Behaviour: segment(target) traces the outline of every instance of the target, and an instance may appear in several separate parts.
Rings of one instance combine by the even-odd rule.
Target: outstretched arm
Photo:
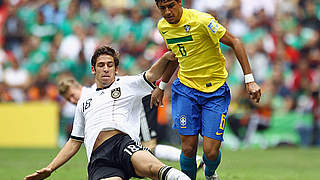
[[[168,66],[162,77],[162,80],[160,81],[167,83],[168,83],[172,76],[176,70],[179,64],[178,61],[171,61],[173,62],[169,62]]]
[[[170,61],[168,64],[167,68],[162,77],[162,79],[159,85],[159,86],[155,87],[157,88],[153,90],[150,103],[150,107],[151,109],[153,105],[157,106],[160,104],[162,104],[162,100],[164,95],[164,91],[165,89],[166,83],[168,83],[170,79],[176,70],[179,64],[178,61]],[[160,85],[163,84],[164,84],[164,86]]]
[[[70,138],[68,141],[60,151],[58,154],[50,164],[46,167],[36,171],[36,172],[25,177],[24,180],[41,180],[46,178],[50,176],[53,171],[54,171],[65,163],[72,157],[77,153],[81,146],[82,142],[75,140],[74,140]]]
[[[170,51],[168,51],[155,63],[152,66],[148,71],[147,69],[146,75],[146,79],[150,82],[154,82],[159,79],[160,79],[163,74],[168,66],[168,62],[175,61],[177,61],[177,58],[176,58],[174,53]]]
[[[243,72],[245,76],[245,80],[247,92],[249,93],[250,98],[254,100],[257,104],[260,100],[261,94],[261,89],[259,85],[255,83],[254,79],[253,78],[251,69],[246,52],[242,43],[241,40],[235,37],[227,31],[224,36],[220,39],[220,42],[231,47],[234,51],[237,58],[242,68]]]

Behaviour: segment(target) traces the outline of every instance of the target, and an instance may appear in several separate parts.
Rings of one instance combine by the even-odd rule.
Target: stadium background
[[[160,17],[153,0],[15,0],[0,0],[0,148],[52,148],[63,145],[71,128],[74,108],[59,96],[56,87],[57,80],[71,74],[85,86],[94,83],[90,70],[90,58],[95,46],[102,44],[110,44],[121,52],[120,75],[135,74],[144,71],[166,51],[165,45],[155,26]],[[262,86],[263,94],[260,104],[255,104],[249,101],[244,87],[242,71],[231,49],[222,45],[221,47],[227,60],[227,68],[229,73],[228,82],[231,87],[232,97],[227,128],[223,148],[232,150],[253,149],[268,149],[279,146],[302,147],[320,146],[320,65],[320,1],[313,0],[184,0],[184,6],[211,13],[233,34],[241,38],[245,45],[256,81]],[[165,108],[159,109],[158,121],[161,131],[160,142],[179,145],[178,137],[170,127],[170,89],[166,90]]]

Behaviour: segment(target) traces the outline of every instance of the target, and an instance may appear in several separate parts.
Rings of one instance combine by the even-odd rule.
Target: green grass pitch
[[[222,161],[218,169],[218,173],[221,180],[305,180],[315,180],[320,179],[319,166],[320,168],[320,149],[314,148],[277,148],[264,150],[258,149],[250,149],[234,151],[223,149],[222,152]],[[58,153],[59,149],[12,149],[0,148],[0,180],[22,180],[24,176],[33,172],[47,165],[55,156]],[[48,179],[51,180],[87,180],[87,175],[86,170],[87,166],[87,162],[84,148],[81,148],[80,152],[61,168],[52,174]],[[179,163],[164,161],[166,163],[179,169]],[[197,174],[197,179],[203,180],[204,178],[202,169]]]

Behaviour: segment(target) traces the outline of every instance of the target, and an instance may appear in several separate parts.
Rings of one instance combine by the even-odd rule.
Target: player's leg
[[[172,86],[172,117],[174,121],[173,128],[178,130],[181,140],[182,148],[182,152],[180,156],[180,164],[181,170],[185,173],[192,179],[196,179],[197,166],[196,161],[196,157],[198,142],[198,136],[200,129],[201,111],[198,103],[196,98],[198,97],[193,94],[197,91],[184,85],[176,79]]]
[[[164,164],[154,156],[148,151],[145,151],[141,150],[136,152],[131,156],[131,161],[133,166],[135,170],[136,175],[143,177],[148,177],[154,179],[158,179],[179,180],[190,180],[190,178],[186,175],[180,171]]]
[[[148,177],[154,179],[158,179],[161,177],[160,179],[176,180],[189,180],[188,176],[174,168],[165,165],[153,155],[151,153],[147,148],[143,147],[132,139],[128,135],[124,135],[120,142],[120,148],[115,150],[114,152],[119,152],[119,157],[118,155],[115,161],[121,164],[121,168],[126,174],[126,179],[129,179],[131,177]]]
[[[182,148],[182,152],[180,156],[180,165],[182,172],[183,172],[189,176],[192,180],[196,179],[197,168],[196,157],[198,141],[198,135],[180,135]]]
[[[141,112],[140,117],[141,126],[140,131],[142,144],[144,147],[148,147],[153,152],[156,157],[162,159],[172,161],[179,161],[180,159],[181,151],[182,150],[175,147],[167,145],[157,145],[157,140],[156,142],[158,125],[157,120],[157,108],[152,108],[151,110],[150,105],[151,95],[150,95],[143,97],[142,101],[144,109],[145,110]],[[201,159],[200,155],[196,157],[198,163],[200,164]]]
[[[146,151],[140,151],[142,150],[135,152],[131,157],[131,161],[137,175],[143,177],[148,177],[154,179],[156,179],[158,176],[158,172],[162,166],[165,166],[162,162],[152,156],[152,154]]]
[[[181,149],[179,149],[173,146],[167,145],[157,144],[159,145],[156,145],[153,151],[154,154],[156,158],[162,159],[164,160],[180,162],[180,157],[182,152]],[[196,154],[196,159],[197,171],[201,169],[202,169],[204,163],[201,156],[197,155]]]
[[[165,160],[174,161],[179,161],[180,159],[181,149],[175,148],[177,147],[167,145],[157,144],[154,149],[154,154],[157,158]]]
[[[220,151],[221,141],[223,141],[223,136],[225,121],[224,116],[225,118],[225,115],[219,112],[209,111],[203,111],[204,115],[205,120],[203,120],[203,132],[202,130],[203,138],[203,160],[205,164],[205,177],[209,177],[214,175],[216,170],[220,163],[221,159],[221,153]]]
[[[173,146],[167,145],[157,144],[155,147],[153,152],[156,157],[157,158],[170,161],[180,161],[180,157],[182,152],[181,149],[179,149]],[[197,171],[201,169],[202,169],[203,163],[202,157],[198,155],[196,155],[196,157]]]
[[[203,149],[204,153],[203,155],[203,159],[205,166],[205,170],[204,168],[206,178],[209,179],[211,178],[209,177],[217,176],[216,174],[216,170],[218,167],[221,161],[221,150],[220,152],[221,141],[217,140],[207,137],[204,136],[203,143]],[[212,179],[214,179],[213,177]]]
[[[230,100],[230,92],[227,84],[226,83],[215,92],[210,94],[203,94],[203,98],[207,99],[207,101],[202,107],[202,132],[201,132],[204,137],[203,142],[203,152],[204,150],[203,158],[205,165],[205,174],[206,178],[211,179],[217,179],[215,174],[216,174],[216,170],[220,163],[221,159],[221,154],[220,147],[223,140],[223,135],[226,122],[226,117]]]

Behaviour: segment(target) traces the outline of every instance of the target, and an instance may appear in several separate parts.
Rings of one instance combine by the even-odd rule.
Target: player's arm
[[[157,62],[153,64],[149,70],[147,70],[145,75],[147,80],[150,82],[154,82],[159,79],[160,79],[168,65],[168,62],[175,61],[177,61],[177,57],[176,59],[175,54],[170,51],[169,51],[165,53]]]
[[[237,58],[242,68],[243,72],[245,76],[245,80],[247,92],[248,92],[251,99],[258,103],[260,101],[261,93],[261,89],[259,85],[255,83],[254,79],[253,78],[251,69],[246,52],[243,44],[240,39],[234,36],[230,33],[227,30],[224,35],[220,40],[223,44],[230,46],[234,51]]]
[[[160,82],[159,86],[155,87],[157,88],[153,90],[150,103],[150,108],[154,107],[153,106],[153,105],[157,106],[160,104],[162,104],[162,100],[164,95],[164,92],[166,85],[169,81],[172,76],[176,70],[179,64],[178,61],[170,61],[168,64],[166,69],[163,75],[162,76],[161,82]]]
[[[71,137],[68,141],[60,151],[58,154],[48,166],[39,170],[38,170],[34,173],[25,177],[24,179],[27,180],[33,180],[44,179],[50,176],[52,172],[59,168],[61,166],[65,163],[72,157],[77,153],[81,146],[82,142],[77,140],[71,139]]]

